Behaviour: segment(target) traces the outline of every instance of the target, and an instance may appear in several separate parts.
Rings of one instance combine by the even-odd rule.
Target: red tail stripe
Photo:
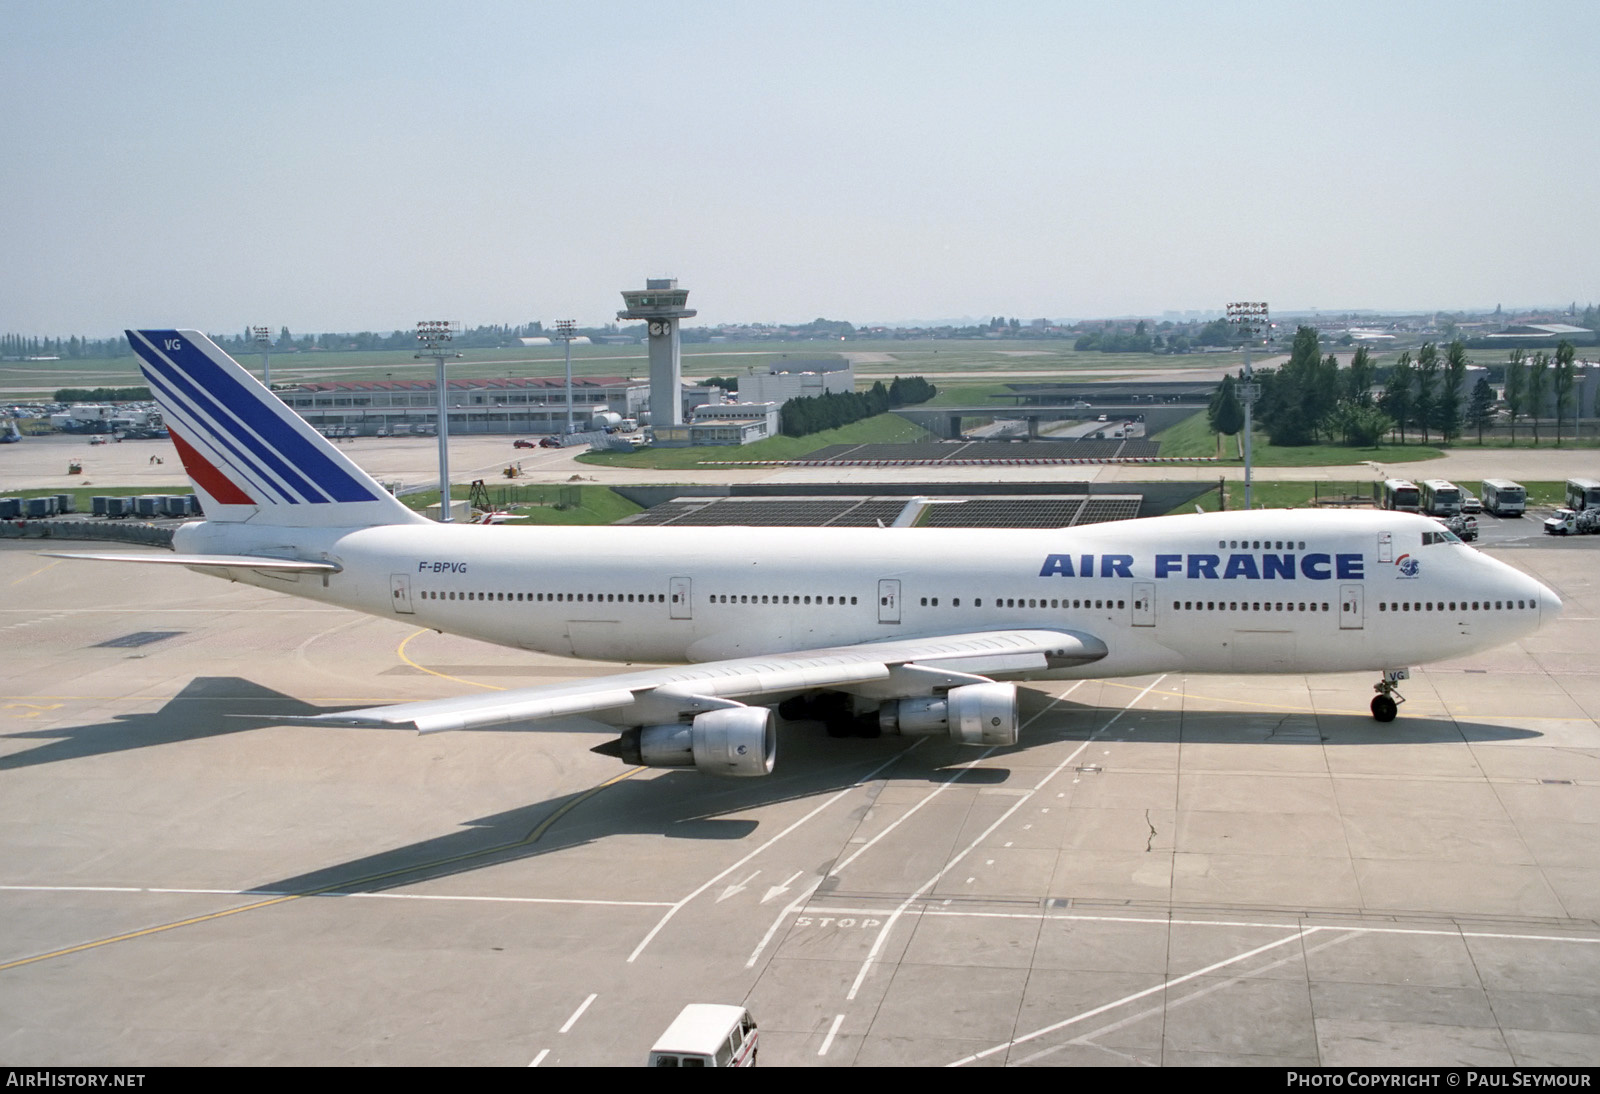
[[[254,501],[216,467],[179,436],[169,425],[168,432],[189,477],[218,503],[254,505]]]

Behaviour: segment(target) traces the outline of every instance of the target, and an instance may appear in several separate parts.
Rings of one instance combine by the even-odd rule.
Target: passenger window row
[[[664,594],[606,593],[554,593],[494,592],[474,591],[464,592],[423,590],[420,595],[423,599],[444,600],[501,601],[530,602],[599,602],[664,603],[668,600]]]
[[[707,602],[714,604],[799,605],[854,605],[858,603],[858,597],[810,595],[746,594],[710,594]]]
[[[1331,610],[1329,602],[1268,602],[1172,601],[1173,610],[1192,611],[1210,611],[1214,610],[1280,612],[1291,611],[1316,611],[1327,612]]]
[[[1537,604],[1536,600],[1492,601],[1454,602],[1379,602],[1378,610],[1398,612],[1448,611],[1523,610],[1534,608]]]

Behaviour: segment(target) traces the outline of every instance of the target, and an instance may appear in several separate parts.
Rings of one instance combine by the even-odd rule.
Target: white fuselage
[[[572,657],[625,662],[694,662],[903,638],[1016,627],[1061,629],[1095,637],[1109,650],[1102,661],[1029,673],[1030,677],[1114,676],[1173,671],[1227,673],[1380,670],[1426,663],[1500,646],[1532,631],[1559,609],[1559,599],[1535,580],[1465,545],[1443,539],[1438,522],[1397,512],[1263,511],[1146,519],[1055,530],[602,527],[539,528],[404,524],[355,529],[281,528],[210,522],[183,527],[174,546],[182,553],[275,554],[336,562],[342,571],[329,577],[228,569],[235,580],[494,643]]]

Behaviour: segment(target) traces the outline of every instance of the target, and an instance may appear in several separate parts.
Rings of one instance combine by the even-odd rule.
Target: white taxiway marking
[[[549,1049],[542,1049],[528,1065],[530,1068],[539,1067],[542,1062],[548,1055],[550,1051]]]
[[[832,1023],[828,1032],[817,1053],[818,1057],[826,1055],[830,1048],[834,1038],[844,1019],[845,1014],[838,1014]]]
[[[1016,802],[967,846],[946,862],[944,866],[909,895],[886,919],[847,994],[846,999],[854,1000],[869,971],[877,960],[891,931],[909,907],[938,882],[1040,790],[1077,758],[1088,745],[1105,732],[1125,713],[1141,700],[1163,680],[1166,674],[1162,674],[1149,684],[1120,711],[1047,774],[1031,791],[1019,797]],[[1029,723],[1041,717],[1075,690],[1076,686],[1055,699]]]
[[[720,896],[717,897],[716,902],[719,903],[731,897],[744,890],[754,878],[758,876],[761,871],[758,869],[743,880],[725,888]]]
[[[1304,961],[1305,957],[1356,938],[1359,932],[1351,931],[1290,956],[1284,957],[1263,966],[1196,990],[1180,998],[1165,1002],[1083,1034],[1063,1044],[1043,1049],[1017,1062],[1021,1064],[1031,1063],[1053,1054],[1070,1045],[1087,1045],[1132,1061],[1134,1057],[1095,1043],[1094,1039],[1187,1004],[1198,1001],[1212,994],[1286,965]]]
[[[647,934],[627,959],[627,963],[633,963],[654,938],[680,910],[699,895],[803,825],[841,798],[875,777],[921,743],[922,738],[900,751],[857,781],[828,798],[806,814],[671,906],[666,913]]]
[[[797,871],[778,885],[769,887],[762,899],[763,904],[788,891],[789,886],[805,872]]]
[[[1102,1005],[956,1061],[946,1066],[955,1067],[978,1061],[1015,1046],[1046,1035],[1153,994],[1169,990],[1175,986],[1284,945],[1301,940],[1313,933],[1335,928],[1305,927],[1286,937],[1223,960],[1206,967]]]
[[[597,997],[597,993],[591,993],[577,1008],[558,1032],[564,1034],[568,1032],[584,1013]]]

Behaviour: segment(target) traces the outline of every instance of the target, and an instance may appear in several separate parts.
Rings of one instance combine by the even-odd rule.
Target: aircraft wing
[[[973,632],[812,650],[653,669],[567,683],[317,715],[280,718],[281,723],[382,728],[410,726],[423,733],[525,723],[581,714],[621,726],[672,722],[684,716],[743,704],[739,702],[827,688],[883,698],[930,694],[936,689],[988,681],[991,675],[1016,675],[1096,661],[1106,655],[1106,645],[1092,636],[1053,628]]]

